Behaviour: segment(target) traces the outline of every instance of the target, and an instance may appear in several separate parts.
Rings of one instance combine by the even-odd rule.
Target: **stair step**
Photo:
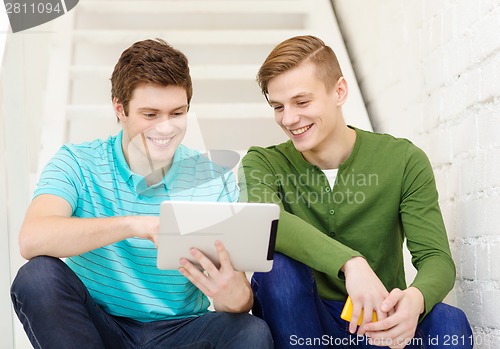
[[[304,1],[271,1],[259,3],[254,1],[240,1],[236,2],[222,1],[158,1],[122,2],[117,9],[115,1],[86,1],[81,3],[76,21],[76,29],[117,29],[138,30],[151,29],[159,30],[174,29],[180,30],[189,29],[253,29],[257,20],[260,29],[304,29],[307,21],[306,6]]]
[[[135,42],[151,38],[161,38],[186,54],[191,65],[259,65],[263,62],[273,47],[283,40],[292,36],[304,34],[302,31],[278,30],[261,31],[257,30],[235,30],[231,31],[217,30],[194,30],[184,31],[180,30],[164,31],[99,31],[77,30],[74,34],[73,50],[74,54],[72,64],[77,65],[114,65],[124,50]]]
[[[226,102],[251,103],[261,103],[264,101],[258,85],[254,80],[248,79],[241,80],[233,79],[218,79],[216,80],[193,80],[193,88],[194,90],[193,103],[222,103]],[[106,104],[110,99],[110,94],[111,84],[109,79],[97,79],[91,76],[70,80],[70,89],[69,104]]]
[[[214,44],[209,42],[193,44],[178,42],[172,42],[170,37],[156,35],[152,38],[161,37],[176,48],[182,51],[189,58],[190,66],[197,65],[218,65],[222,66],[243,64],[244,65],[260,65],[275,45],[274,43],[263,43],[257,42],[253,44],[223,44]],[[104,45],[98,42],[79,42],[75,41],[73,50],[74,54],[72,63],[75,65],[101,65],[114,66],[121,54],[125,49],[136,41],[146,39],[149,37],[141,37],[136,40],[130,40],[126,43],[114,42]]]
[[[199,119],[209,118],[210,119],[237,119],[266,118],[274,120],[273,111],[271,107],[266,103],[264,101],[264,97],[262,97],[262,103],[256,103],[200,103],[192,105],[192,111],[196,112]]]
[[[259,1],[253,0],[239,1],[229,0],[221,1],[214,0],[210,1],[204,0],[192,1],[194,0],[172,1],[159,0],[153,1],[149,0],[137,1],[136,0],[126,1],[120,0],[117,7],[117,1],[86,0],[79,3],[78,10],[81,13],[102,13],[113,14],[130,13],[134,14],[149,13],[221,13],[273,13],[277,14],[298,13],[303,13],[308,11],[308,7],[316,0],[263,0]]]
[[[258,118],[273,119],[273,113],[271,108],[265,103],[192,103],[191,107],[191,111],[195,113],[198,119],[247,119]],[[93,120],[92,124],[101,120],[114,119],[114,112],[110,101],[109,104],[95,105],[90,105],[86,104],[80,105],[69,105],[66,109],[66,113],[68,121],[83,119],[89,119]]]
[[[281,30],[278,29],[274,30],[174,30],[75,30],[73,36],[77,43],[92,43],[98,45],[121,45],[121,47],[127,47],[134,42],[148,38],[162,38],[174,46],[181,44],[200,45],[275,45],[284,40],[290,37],[304,34],[303,30]]]
[[[255,80],[259,67],[258,65],[190,65],[191,76],[193,80],[216,80],[220,79],[231,80]],[[113,66],[91,66],[75,65],[70,68],[70,78],[75,79],[94,77],[100,79],[108,79],[111,75],[113,70]]]

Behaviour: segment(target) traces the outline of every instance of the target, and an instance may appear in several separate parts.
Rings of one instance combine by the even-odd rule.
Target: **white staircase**
[[[225,0],[178,1],[172,0],[148,1],[107,1],[81,0],[70,14],[74,18],[66,21],[68,36],[60,42],[60,55],[54,55],[57,74],[49,79],[59,91],[53,92],[64,106],[56,108],[53,102],[48,115],[50,121],[43,130],[41,164],[45,163],[63,142],[82,142],[116,133],[119,129],[111,107],[109,78],[121,52],[136,41],[160,37],[185,53],[190,61],[194,91],[191,109],[193,113],[186,140],[187,144],[197,148],[216,149],[227,149],[243,152],[251,145],[268,145],[284,141],[286,137],[274,123],[272,110],[266,103],[255,80],[259,66],[274,46],[283,40],[294,35],[313,34],[322,38],[336,50],[350,85],[350,101],[345,114],[354,116],[348,122],[366,129],[371,129],[329,0],[305,0],[247,1]],[[66,66],[67,72],[61,70]]]

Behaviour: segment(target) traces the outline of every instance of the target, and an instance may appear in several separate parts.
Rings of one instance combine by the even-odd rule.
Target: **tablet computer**
[[[197,248],[207,256],[218,268],[220,265],[214,244],[216,240],[222,241],[228,253],[232,264],[235,270],[250,272],[265,272],[272,269],[274,250],[280,210],[279,205],[266,203],[195,202],[189,201],[165,201],[161,203],[160,214],[160,232],[158,240],[157,268],[162,269],[178,269],[180,265],[180,258],[184,257],[197,265],[190,253],[190,248]]]

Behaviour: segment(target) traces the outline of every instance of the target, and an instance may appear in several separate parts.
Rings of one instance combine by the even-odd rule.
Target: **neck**
[[[348,127],[344,122],[335,127],[335,130],[325,142],[315,149],[310,150],[302,153],[305,159],[310,163],[317,166],[322,169],[336,169],[344,162],[348,159],[352,152],[356,139],[356,131]]]

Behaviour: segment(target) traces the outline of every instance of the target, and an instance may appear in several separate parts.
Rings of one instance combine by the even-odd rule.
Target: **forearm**
[[[332,276],[337,277],[342,266],[349,259],[356,256],[361,256],[358,252],[353,250],[328,236],[300,218],[282,210],[278,227],[276,250],[288,256],[305,264],[318,271]]]
[[[24,258],[29,259],[41,255],[46,255],[60,258],[78,255],[103,246],[134,236],[133,221],[135,217],[82,218],[50,216],[26,221],[23,225],[19,239],[20,250],[21,254]]]

